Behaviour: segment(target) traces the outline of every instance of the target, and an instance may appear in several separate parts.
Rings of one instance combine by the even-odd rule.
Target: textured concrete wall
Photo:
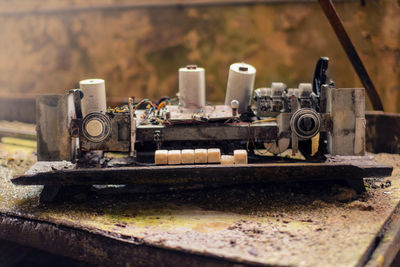
[[[256,87],[266,86],[273,81],[282,81],[293,87],[304,81],[311,81],[314,65],[319,56],[327,56],[331,58],[329,74],[339,87],[361,87],[360,83],[341,47],[317,3],[298,3],[178,8],[174,7],[115,10],[89,9],[58,12],[73,7],[118,3],[127,1],[108,0],[86,2],[82,1],[40,1],[26,0],[22,1],[0,1],[0,95],[51,93],[60,93],[77,86],[79,80],[87,78],[105,78],[108,96],[118,97],[131,96],[157,98],[163,95],[174,95],[177,91],[177,68],[189,64],[196,64],[206,68],[207,100],[223,102],[229,65],[234,62],[244,61],[257,67]],[[368,1],[364,8],[358,1],[336,3],[336,7],[370,74],[378,89],[387,111],[400,112],[400,15],[400,2],[395,0]],[[33,10],[54,10],[43,14],[33,14],[28,11]]]

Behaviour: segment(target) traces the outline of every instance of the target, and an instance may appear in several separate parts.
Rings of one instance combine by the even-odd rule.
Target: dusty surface
[[[13,174],[24,172],[34,161],[33,147],[7,144],[0,144],[0,211],[39,219],[91,230],[96,229],[109,236],[132,236],[141,242],[157,246],[221,256],[248,261],[272,264],[304,266],[352,266],[357,263],[393,208],[400,201],[400,155],[379,154],[375,156],[377,161],[395,166],[390,187],[386,180],[368,184],[367,192],[357,196],[354,191],[340,185],[310,183],[306,184],[280,185],[260,185],[187,191],[182,193],[132,194],[112,195],[93,192],[87,194],[78,193],[65,200],[52,204],[43,205],[38,203],[38,197],[41,187],[16,187],[9,182]]]

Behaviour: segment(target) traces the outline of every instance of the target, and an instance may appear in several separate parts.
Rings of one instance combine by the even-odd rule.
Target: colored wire
[[[277,121],[277,119],[275,118],[268,118],[270,119],[266,119],[254,121],[253,120],[252,124],[264,122],[268,122]]]
[[[135,106],[134,111],[135,112],[142,103],[146,103],[150,104],[153,108],[157,108],[156,107],[149,99],[141,99],[143,100],[139,101],[137,105]]]
[[[166,103],[168,102],[164,101],[162,102],[158,105],[158,111],[165,106],[166,106]]]

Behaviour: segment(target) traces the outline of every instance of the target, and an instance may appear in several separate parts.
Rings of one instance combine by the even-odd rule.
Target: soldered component
[[[239,103],[240,105],[239,101],[236,100],[232,100],[231,102],[232,116],[234,117],[238,116],[239,112],[238,114]]]
[[[284,100],[283,95],[284,91],[287,87],[286,84],[285,84],[281,82],[273,82],[271,85],[271,97],[272,99],[271,112],[275,113],[282,112],[283,112],[284,104]]]
[[[105,113],[107,109],[106,102],[105,80],[99,79],[86,79],[88,80],[83,80],[79,82],[80,86],[80,89],[82,93],[81,105],[82,113],[83,117],[91,113],[96,112],[101,113]]]
[[[256,70],[253,66],[245,63],[235,63],[230,66],[228,79],[225,100],[225,105],[230,105],[232,100],[236,100],[239,101],[239,107],[238,108],[240,114],[246,112],[247,108],[251,103],[251,99],[254,86]]]
[[[274,82],[271,84],[271,88],[260,88],[255,91],[254,100],[255,108],[255,112],[257,116],[262,117],[270,117],[270,116],[274,117],[285,110],[286,104],[284,96],[284,92],[287,86],[283,83],[279,82]]]
[[[316,105],[316,96],[313,92],[311,83],[300,83],[298,87],[298,96],[301,108],[311,108],[315,109]]]
[[[256,109],[255,112],[259,117],[265,117],[269,115],[267,114],[270,114],[272,110],[272,103],[271,92],[272,94],[271,88],[259,88],[255,90],[254,95],[254,100]]]
[[[190,65],[179,69],[179,102],[183,107],[188,108],[202,108],[205,104],[205,72],[204,68],[199,67],[195,65]]]

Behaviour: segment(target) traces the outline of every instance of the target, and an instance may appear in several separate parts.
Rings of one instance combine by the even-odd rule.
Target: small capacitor
[[[239,101],[235,100],[232,100],[231,103],[232,112],[232,116],[234,116],[234,117],[238,116]]]

